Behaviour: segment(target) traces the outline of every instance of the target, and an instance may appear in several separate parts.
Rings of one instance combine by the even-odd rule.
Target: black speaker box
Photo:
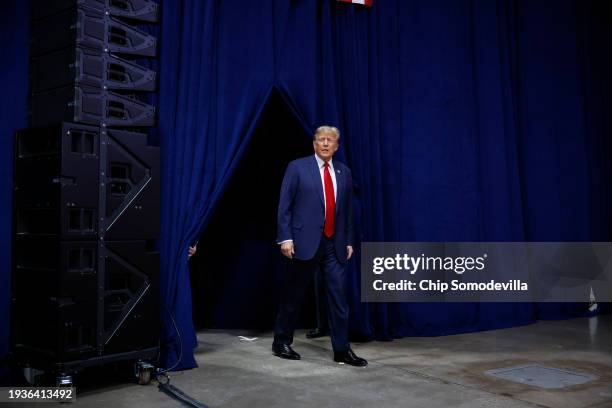
[[[19,237],[15,242],[15,251],[13,287],[13,340],[19,352],[27,354],[31,357],[50,358],[57,361],[65,361],[156,347],[159,335],[159,254],[155,249],[152,241],[80,242],[37,237]]]
[[[118,353],[149,348],[158,346],[159,318],[160,314],[159,305],[159,254],[154,247],[152,241],[105,241],[103,250],[105,274],[104,305],[104,350],[108,353]]]
[[[96,239],[98,233],[99,203],[99,131],[96,127],[71,124],[64,124],[56,126],[19,131],[16,136],[15,151],[14,197],[15,201],[15,235],[20,236],[51,236],[66,239]]]
[[[156,56],[157,41],[155,37],[112,17],[101,10],[80,6],[68,9],[41,19],[31,21],[31,30],[30,57],[36,57],[48,53],[66,48],[79,46],[94,49],[105,52],[138,56],[151,57]],[[33,10],[37,9],[34,4]]]
[[[88,358],[96,354],[97,343],[96,336],[98,287],[97,282],[97,242],[60,241],[58,238],[22,236],[14,239],[13,304],[13,338],[16,346],[24,351],[64,360]]]
[[[39,19],[51,16],[67,9],[77,6],[75,5],[93,8],[101,11],[106,12],[112,16],[145,22],[158,22],[158,5],[154,2],[150,0],[34,0],[32,7],[32,19]]]
[[[71,47],[33,58],[30,62],[30,92],[35,95],[52,89],[78,85],[88,85],[101,90],[148,91],[156,91],[156,75],[155,71],[150,70],[118,57],[98,50],[79,47]]]
[[[15,201],[15,235],[20,236],[50,236],[62,239],[96,239],[101,237],[107,240],[136,239],[156,239],[159,234],[160,203],[159,148],[148,144],[146,134],[116,130],[101,130],[97,127],[64,122],[58,125],[38,128],[31,128],[17,132],[15,147],[14,197]]]
[[[120,127],[133,126],[138,127],[151,126],[155,125],[155,107],[130,97],[83,84],[74,86],[72,85],[30,95],[29,122],[31,126],[45,126],[55,123],[59,120],[79,122],[88,124],[97,125],[102,123],[110,127]]]
[[[105,183],[103,193],[103,209],[104,219],[101,225],[101,232],[107,240],[158,238],[160,226],[160,159],[158,147],[149,145],[145,134],[125,131],[107,129],[107,135],[106,153],[104,158],[105,168],[104,174]]]

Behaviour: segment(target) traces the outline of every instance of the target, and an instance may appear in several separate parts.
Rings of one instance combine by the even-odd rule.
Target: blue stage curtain
[[[1,61],[0,66],[0,82],[2,91],[0,93],[0,323],[0,358],[4,357],[9,349],[11,266],[12,209],[13,148],[14,130],[26,127],[27,121],[28,60],[29,40],[29,0],[11,0],[3,3],[0,9],[0,54]],[[6,376],[7,372],[4,367],[0,367],[0,379]]]
[[[164,263],[166,296],[188,339],[193,339],[185,249],[205,227],[252,134],[273,88],[277,90],[307,130],[325,122],[339,126],[343,132],[341,158],[349,163],[359,186],[360,236],[365,241],[445,241],[608,240],[610,236],[610,213],[603,203],[609,198],[609,144],[603,136],[610,105],[602,98],[603,72],[611,59],[602,56],[603,19],[599,20],[595,2],[558,1],[553,8],[545,1],[379,1],[370,9],[327,1],[186,1],[165,3],[161,81],[160,126],[164,158]],[[351,267],[351,331],[367,338],[390,338],[408,335],[437,335],[521,325],[543,317],[569,316],[582,313],[586,305],[477,304],[360,304],[357,261]],[[249,260],[244,258],[242,268],[248,273]],[[231,231],[220,239],[231,241]],[[184,347],[195,345],[185,340]]]

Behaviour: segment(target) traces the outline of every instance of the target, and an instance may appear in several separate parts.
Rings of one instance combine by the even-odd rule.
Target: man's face
[[[315,152],[321,159],[325,161],[329,161],[338,149],[338,139],[334,133],[328,133],[327,132],[318,134],[313,142]]]

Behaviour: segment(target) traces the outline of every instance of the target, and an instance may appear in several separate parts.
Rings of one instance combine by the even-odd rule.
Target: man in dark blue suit
[[[368,361],[355,355],[348,344],[348,307],[346,297],[346,264],[353,254],[352,180],[349,168],[332,158],[339,146],[339,130],[330,126],[320,126],[315,133],[313,143],[315,155],[289,162],[282,184],[278,212],[278,234],[277,241],[280,245],[282,254],[287,258],[287,268],[283,282],[272,350],[274,354],[282,358],[298,360],[301,356],[291,348],[296,323],[306,290],[317,268],[320,268],[326,298],[334,357],[334,361],[357,366],[366,366]]]

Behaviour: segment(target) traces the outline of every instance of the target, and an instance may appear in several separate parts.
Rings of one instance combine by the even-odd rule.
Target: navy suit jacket
[[[290,162],[285,173],[281,189],[278,212],[278,227],[277,242],[293,239],[295,253],[294,258],[301,260],[311,260],[315,255],[322,239],[325,217],[325,208],[322,181],[315,156],[313,155]],[[337,257],[339,262],[346,263],[347,253],[346,246],[351,245],[353,240],[352,181],[351,173],[348,167],[337,160],[333,160],[336,182],[336,194],[334,232],[333,239]]]

